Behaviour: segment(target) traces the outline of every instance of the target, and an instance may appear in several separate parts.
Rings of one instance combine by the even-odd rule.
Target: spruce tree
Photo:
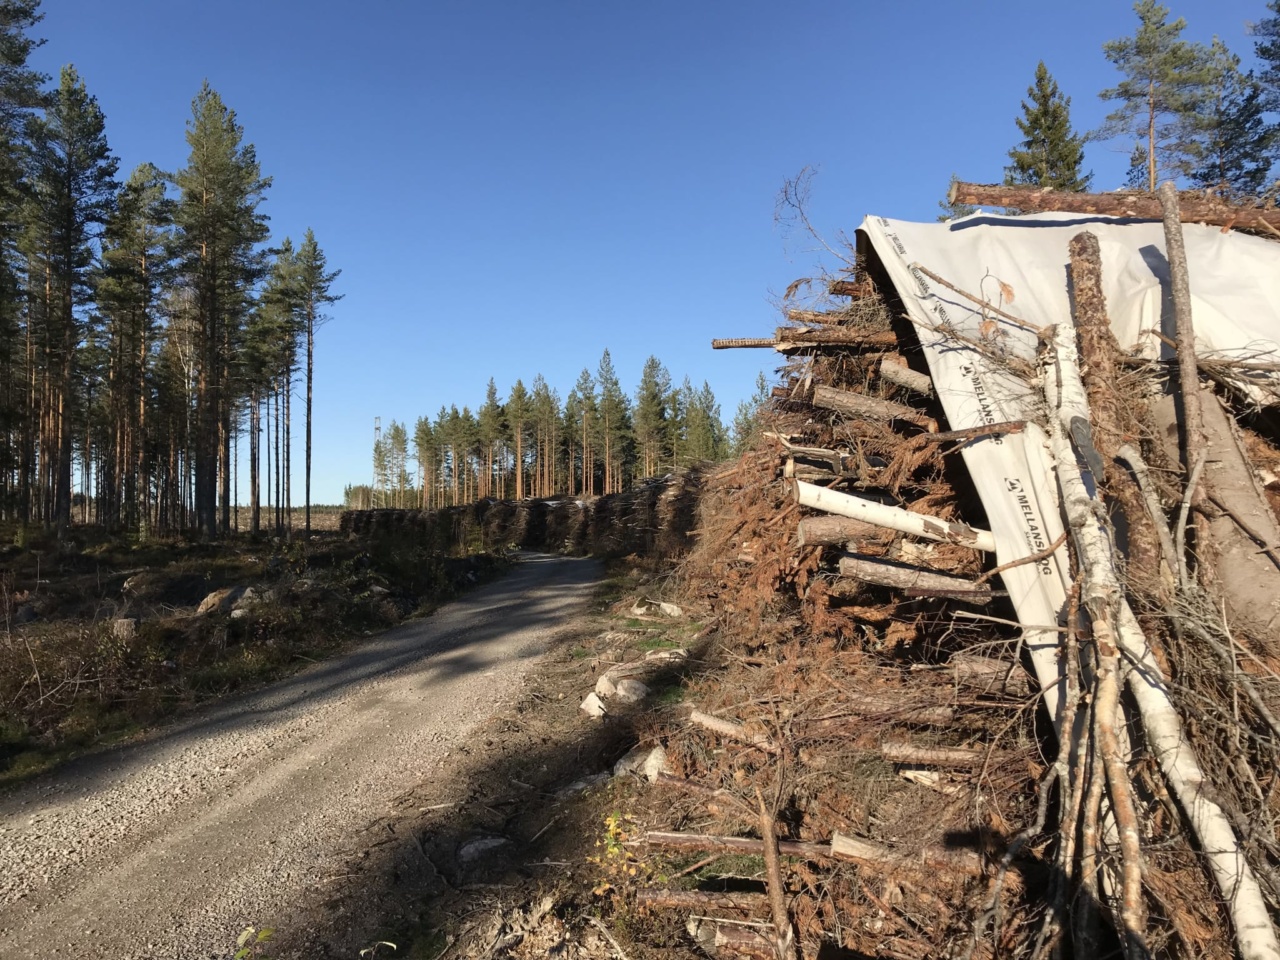
[[[1100,92],[1101,99],[1120,104],[1107,117],[1098,135],[1105,139],[1122,138],[1143,142],[1146,150],[1147,169],[1146,188],[1153,192],[1162,172],[1186,176],[1195,164],[1194,134],[1195,116],[1204,100],[1213,76],[1210,52],[1203,45],[1179,39],[1186,24],[1181,18],[1169,23],[1169,9],[1152,0],[1141,0],[1133,6],[1140,22],[1136,34],[1104,43],[1105,56],[1125,77],[1118,85]]]
[[[1036,69],[1034,82],[1027,92],[1028,99],[1021,102],[1023,115],[1014,121],[1024,138],[1008,152],[1012,164],[1005,168],[1005,183],[1010,184],[1025,184],[1054,190],[1080,192],[1088,189],[1092,175],[1082,173],[1084,138],[1073,130],[1070,119],[1070,98],[1063,95],[1041,60]]]

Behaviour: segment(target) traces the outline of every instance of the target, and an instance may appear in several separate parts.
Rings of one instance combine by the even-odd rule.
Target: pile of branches
[[[1204,381],[1221,380],[1222,363],[1195,357],[1189,326],[1178,330],[1179,362],[1173,369],[1124,355],[1109,330],[1096,237],[1084,232],[1070,244],[1075,320],[1039,329],[1040,361],[1007,366],[1039,400],[1028,408],[1050,441],[1065,533],[1038,553],[1001,566],[958,449],[1027,428],[1028,421],[949,431],[916,337],[889,289],[877,290],[864,270],[829,282],[827,296],[848,301],[835,309],[794,309],[772,339],[720,341],[717,346],[772,346],[789,357],[759,446],[707,480],[697,547],[679,570],[687,605],[702,598],[720,627],[723,670],[691,687],[688,722],[664,732],[675,772],[663,778],[672,795],[672,829],[648,835],[653,850],[692,858],[682,876],[710,877],[705,866],[730,855],[760,858],[729,886],[720,874],[691,888],[641,891],[644,906],[690,913],[690,932],[717,956],[809,957],[828,944],[875,956],[1124,956],[1277,957],[1274,915],[1280,900],[1279,796],[1280,660],[1269,600],[1249,593],[1280,578],[1280,529],[1249,462],[1278,455],[1262,433],[1244,434]],[[1072,585],[1057,624],[1021,624],[1001,588],[1003,571],[1052,557],[1071,571]],[[1057,636],[1061,683],[1042,689],[1021,641],[1031,628]],[[1174,282],[1186,276],[1176,195],[1163,195]],[[1231,473],[1233,457],[1245,466],[1248,483]],[[957,338],[957,348],[984,351],[982,343]]]

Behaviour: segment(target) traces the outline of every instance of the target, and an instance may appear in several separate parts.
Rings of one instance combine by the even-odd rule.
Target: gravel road
[[[517,692],[524,676],[550,642],[582,612],[600,568],[590,560],[529,556],[512,573],[421,620],[404,624],[340,656],[263,690],[202,711],[135,746],[98,753],[0,798],[0,958],[227,958],[242,928],[269,925],[298,904],[317,879],[332,874],[343,839],[385,813],[392,799],[424,778],[472,728]]]

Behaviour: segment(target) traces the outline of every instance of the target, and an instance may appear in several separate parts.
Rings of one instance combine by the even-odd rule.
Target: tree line
[[[1124,188],[1153,191],[1162,179],[1172,178],[1189,188],[1211,191],[1233,202],[1273,203],[1280,186],[1272,174],[1280,160],[1280,0],[1270,0],[1265,7],[1266,16],[1249,26],[1253,61],[1248,67],[1220,36],[1207,45],[1183,39],[1185,19],[1170,19],[1170,9],[1152,0],[1140,0],[1133,8],[1139,22],[1134,34],[1104,43],[1103,54],[1122,76],[1118,83],[1098,95],[1114,107],[1098,130],[1081,133],[1071,126],[1069,97],[1065,96],[1041,61],[1015,123],[1022,136],[1009,151],[1004,183],[1033,185],[1057,190],[1082,191],[1089,189],[1093,175],[1083,170],[1085,141],[1116,142],[1131,153]],[[944,201],[942,219],[966,215],[974,208]]]
[[[190,155],[183,169],[167,173],[145,162],[120,181],[118,160],[108,145],[104,113],[73,66],[64,67],[56,85],[27,65],[31,51],[44,42],[29,33],[42,19],[38,0],[0,0],[0,320],[0,519],[64,528],[74,518],[140,534],[194,530],[209,538],[230,532],[239,490],[238,447],[247,432],[251,530],[263,527],[261,489],[274,507],[265,521],[283,532],[291,525],[290,455],[293,387],[304,381],[306,522],[309,529],[314,341],[337,276],[309,228],[296,246],[287,238],[273,248],[262,204],[271,185],[235,114],[206,82],[196,94],[185,133]]]
[[[662,475],[686,464],[723,459],[744,449],[755,427],[754,413],[768,391],[763,375],[758,379],[756,396],[741,403],[730,425],[726,425],[710,385],[694,387],[688,376],[676,387],[666,367],[653,355],[646,360],[633,398],[625,392],[606,349],[594,374],[585,368],[564,397],[539,374],[528,385],[518,379],[504,398],[491,378],[483,402],[476,408],[443,405],[435,417],[419,417],[411,433],[406,425],[393,420],[373,443],[372,483],[346,486],[344,504],[353,510],[379,507],[435,509],[490,498],[502,499],[564,495],[589,496],[623,491],[642,478]]]

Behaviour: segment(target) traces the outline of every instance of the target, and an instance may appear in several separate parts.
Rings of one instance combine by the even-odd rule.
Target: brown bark
[[[906,590],[927,590],[931,596],[955,596],[971,602],[986,602],[992,598],[991,588],[963,578],[893,561],[858,555],[841,557],[838,566],[839,572],[843,576],[878,585]]]
[[[797,547],[842,545],[851,541],[883,541],[885,537],[883,529],[858,520],[836,516],[823,516],[819,517],[806,517],[799,522],[797,530]]]
[[[1163,219],[1161,202],[1154,194],[1145,192],[1093,194],[1055,191],[1026,186],[985,185],[956,182],[949,193],[950,201],[986,206],[1015,208],[1025,212],[1057,211],[1070,213],[1093,214],[1144,219]],[[1220,200],[1189,194],[1180,197],[1179,221],[1265,230],[1269,227],[1280,229],[1280,210],[1235,207]]]
[[[814,389],[812,402],[816,406],[834,411],[848,417],[887,421],[899,420],[909,422],[922,427],[932,433],[937,431],[937,422],[912,407],[818,384]]]
[[[1086,231],[1074,236],[1069,245],[1074,316],[1080,351],[1082,376],[1090,408],[1092,441],[1104,465],[1103,476],[1095,479],[1120,505],[1127,523],[1128,574],[1139,590],[1151,597],[1166,597],[1168,589],[1160,574],[1162,553],[1158,535],[1134,476],[1116,463],[1117,451],[1123,444],[1140,435],[1144,406],[1136,408],[1134,398],[1121,395],[1115,387],[1120,379],[1117,358],[1122,352],[1111,328],[1102,282],[1100,249],[1096,235]],[[1170,570],[1176,567],[1176,558],[1169,557]]]
[[[946,848],[939,846],[928,846],[915,851],[902,850],[868,840],[852,837],[837,832],[833,835],[831,849],[834,857],[853,861],[888,872],[904,869],[916,871],[935,870],[975,877],[986,876],[986,863],[982,854],[972,850]]]
[[[837,311],[817,311],[798,309],[791,309],[787,311],[787,319],[796,323],[802,323],[826,325],[839,325],[848,319],[848,314]]]

